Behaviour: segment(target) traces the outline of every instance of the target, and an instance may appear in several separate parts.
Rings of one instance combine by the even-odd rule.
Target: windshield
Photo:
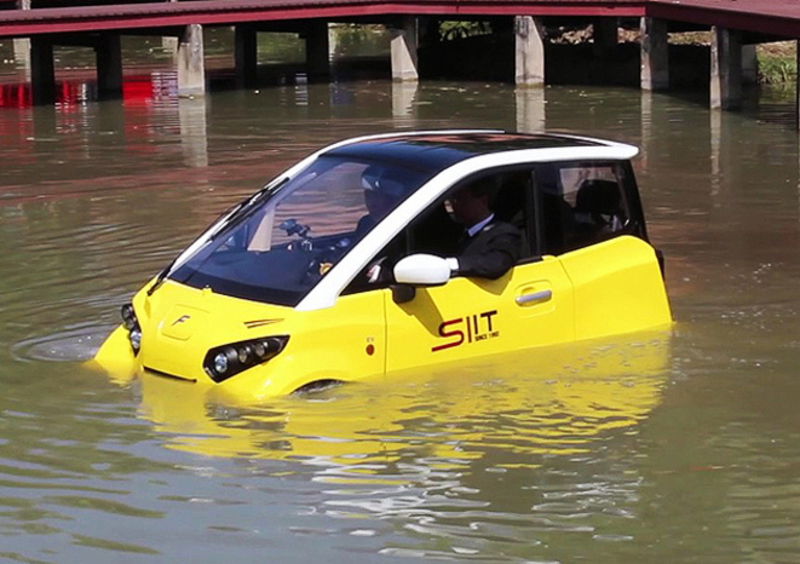
[[[169,278],[197,288],[209,288],[218,293],[259,301],[293,306],[365,235],[385,216],[429,178],[430,173],[395,166],[323,155],[278,190],[252,200],[217,228],[212,237],[172,273]]]

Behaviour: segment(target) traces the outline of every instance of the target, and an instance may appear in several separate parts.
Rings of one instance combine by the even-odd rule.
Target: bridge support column
[[[393,80],[402,81],[415,81],[419,79],[418,66],[418,57],[417,53],[419,40],[417,18],[413,16],[404,16],[398,21],[391,25],[389,29],[391,37],[391,67]]]
[[[644,17],[640,20],[641,42],[641,53],[640,82],[642,90],[649,91],[654,91],[667,89],[669,85],[668,36],[667,21]]]
[[[31,84],[34,104],[38,105],[55,103],[55,93],[56,95],[53,49],[53,44],[48,38],[35,37],[31,39],[31,48],[30,52],[31,60]]]
[[[235,28],[235,62],[236,82],[237,88],[245,88],[253,86],[256,82],[257,76],[257,31],[245,25],[237,25]]]
[[[742,92],[742,58],[739,32],[715,26],[712,28],[711,47],[710,108],[715,109],[729,110],[738,108],[741,104]]]
[[[618,25],[617,18],[607,18],[598,18],[593,21],[593,52],[595,57],[606,58],[614,49],[618,42]]]
[[[30,70],[31,58],[31,40],[28,38],[13,38],[13,50],[15,62],[22,64],[26,70]],[[31,0],[17,0],[16,4],[16,8],[22,10],[31,10]]]
[[[121,39],[119,34],[107,33],[102,35],[95,48],[98,86],[98,95],[101,99],[122,98],[123,72],[121,46]]]
[[[178,78],[178,96],[183,97],[188,97],[196,95],[204,95],[206,89],[205,78],[203,33],[202,24],[189,24],[185,29],[180,39],[176,58]]]
[[[758,74],[759,68],[756,50],[756,45],[742,45],[742,76],[744,84],[753,85],[758,84]]]
[[[528,16],[516,16],[514,20],[515,50],[515,81],[517,85],[540,87],[545,85],[545,63],[544,30],[541,19]]]
[[[309,80],[314,81],[325,80],[330,74],[329,33],[327,21],[315,21],[309,23],[305,32],[306,60],[306,67]]]

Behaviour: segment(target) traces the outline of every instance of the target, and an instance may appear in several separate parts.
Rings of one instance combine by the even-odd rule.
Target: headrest
[[[613,214],[619,212],[620,202],[620,189],[617,181],[594,179],[583,181],[577,193],[576,198],[575,211],[580,212],[584,212],[608,214]]]

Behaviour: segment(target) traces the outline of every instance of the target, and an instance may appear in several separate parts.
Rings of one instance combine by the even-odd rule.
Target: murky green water
[[[204,100],[130,100],[0,110],[0,513],[0,560],[28,562],[261,561],[387,562],[404,560],[615,562],[627,561],[792,562],[800,561],[800,431],[798,366],[800,359],[800,203],[798,135],[790,129],[789,103],[767,101],[743,114],[712,115],[697,101],[620,89],[562,87],[518,92],[506,85],[471,83],[424,83],[418,87],[374,81],[211,94]],[[315,399],[283,399],[248,411],[208,404],[180,382],[115,382],[78,365],[117,320],[118,306],[224,209],[310,150],[343,137],[386,130],[459,126],[571,131],[623,140],[643,147],[636,164],[652,239],[667,255],[668,285],[677,322],[673,336],[648,334],[523,354],[458,372],[442,370],[399,382],[377,382],[332,390]]]

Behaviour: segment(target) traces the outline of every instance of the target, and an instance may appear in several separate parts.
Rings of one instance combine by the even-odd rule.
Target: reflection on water
[[[498,367],[497,362],[398,375],[385,385],[379,382],[274,402],[262,410],[215,403],[213,393],[182,382],[148,374],[141,379],[142,414],[168,435],[168,446],[212,456],[240,456],[271,459],[314,460],[314,464],[338,467],[354,480],[380,473],[386,464],[397,464],[405,450],[420,448],[441,467],[464,467],[490,449],[508,450],[509,454],[570,455],[590,453],[589,444],[607,431],[632,427],[657,405],[669,354],[666,335],[643,335],[637,341],[586,345],[503,356],[503,365],[522,367],[537,366],[537,373]],[[538,467],[534,459],[527,462],[515,461],[510,467]],[[364,402],[369,405],[370,417],[361,413]],[[437,406],[434,411],[428,403],[435,397]]]
[[[492,561],[795,561],[800,556],[797,469],[800,464],[797,363],[800,358],[800,308],[796,291],[800,270],[800,187],[798,139],[778,100],[740,114],[710,114],[702,103],[630,90],[570,87],[529,90],[478,83],[423,83],[413,86],[377,81],[306,84],[213,94],[201,100],[177,100],[150,73],[124,100],[33,108],[24,104],[0,110],[0,432],[0,557],[12,561],[177,560],[261,560],[267,550],[274,561],[405,561],[409,558]],[[226,404],[179,383],[148,377],[130,382],[111,382],[77,366],[118,318],[119,305],[223,211],[283,169],[325,143],[366,132],[455,126],[564,131],[618,139],[642,146],[636,165],[651,238],[667,257],[667,284],[677,321],[673,337],[649,335],[542,351],[326,391],[319,396],[281,399],[256,408]]]

